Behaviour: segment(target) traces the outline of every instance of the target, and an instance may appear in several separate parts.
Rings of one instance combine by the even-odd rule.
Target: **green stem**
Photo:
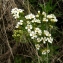
[[[48,52],[47,55],[47,62],[45,63],[48,63]],[[47,50],[48,48],[48,42],[47,44]]]
[[[46,13],[46,8],[45,1],[43,0],[44,6],[44,10]]]

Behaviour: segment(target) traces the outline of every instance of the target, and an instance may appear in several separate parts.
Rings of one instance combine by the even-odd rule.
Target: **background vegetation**
[[[50,60],[49,58],[50,63],[63,63],[63,0],[0,0],[0,63],[36,63],[37,58],[36,57],[36,53],[34,48],[31,42],[29,43],[16,43],[16,42],[12,36],[13,32],[13,31],[15,28],[15,27],[17,20],[14,19],[11,14],[11,9],[15,7],[22,8],[24,8],[26,12],[25,12],[26,14],[30,12],[34,13],[35,14],[36,14],[38,9],[42,11],[44,10],[45,11],[49,14],[50,13],[54,13],[56,16],[58,20],[58,22],[56,24],[57,28],[55,28],[55,33],[53,30],[54,34],[54,40],[53,44],[54,46],[53,48],[54,52],[52,54],[54,55],[51,55]]]

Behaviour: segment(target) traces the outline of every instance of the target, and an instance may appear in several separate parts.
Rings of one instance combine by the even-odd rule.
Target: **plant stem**
[[[45,63],[48,63],[48,52],[47,55],[47,62]],[[48,42],[47,44],[47,50],[48,48]]]
[[[28,12],[29,14],[30,12],[29,0],[27,0]]]
[[[46,8],[45,1],[43,0],[44,6],[44,10],[46,13]]]

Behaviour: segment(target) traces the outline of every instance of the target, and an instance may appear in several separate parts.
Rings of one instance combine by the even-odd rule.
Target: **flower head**
[[[20,25],[23,25],[23,20],[19,20],[21,21],[17,22],[17,25],[14,27],[19,28]]]
[[[19,27],[18,23],[15,27],[15,28],[19,28]]]
[[[49,19],[56,18],[54,14],[51,14],[47,15],[47,18]]]
[[[38,51],[40,49],[40,45],[38,44],[35,45],[35,46]]]
[[[25,16],[26,19],[30,19],[35,18],[35,15],[31,13]]]
[[[51,37],[50,37],[46,39],[49,41],[47,42],[52,43],[53,42],[53,38]]]
[[[25,10],[22,9],[14,8],[11,10],[11,15],[12,13],[15,19],[18,18],[19,18],[19,13],[21,13]]]
[[[47,36],[51,36],[51,34],[46,30],[44,30],[44,34]]]
[[[35,18],[30,22],[35,23],[40,23],[42,22],[38,19]]]
[[[28,30],[28,32],[32,29],[32,25],[30,24],[29,24],[24,28]]]
[[[31,39],[37,38],[37,36],[35,32],[33,31],[30,32]]]
[[[55,18],[51,19],[51,22],[55,22],[59,21]]]
[[[42,38],[37,38],[37,42],[41,42],[42,40]]]
[[[37,17],[39,17],[38,13],[36,16]]]
[[[38,14],[40,14],[40,11],[38,11]]]
[[[35,28],[35,32],[37,35],[37,32],[39,36],[40,34],[41,36],[42,32],[40,28]]]
[[[46,49],[42,51],[42,55],[45,55],[50,52],[50,49]]]
[[[43,11],[42,14],[45,18],[46,16],[46,12]]]
[[[48,19],[47,18],[43,18],[43,22],[48,22]]]
[[[47,39],[45,36],[43,39],[42,38],[44,45],[46,43]]]
[[[23,20],[20,20],[20,25],[23,25]]]

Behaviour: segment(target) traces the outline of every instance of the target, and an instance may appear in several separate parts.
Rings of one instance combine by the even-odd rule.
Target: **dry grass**
[[[25,3],[24,0],[23,1],[21,0],[16,0],[18,1],[14,0],[7,0],[3,1],[5,0],[0,0],[0,63],[14,63],[13,60],[14,62],[14,57],[16,54],[21,55],[25,57],[29,57],[30,58],[34,61],[36,61],[34,59],[34,55],[36,55],[35,52],[35,50],[32,44],[31,43],[27,43],[23,44],[23,43],[16,44],[14,39],[12,37],[13,30],[16,23],[16,20],[12,19],[14,18],[12,17],[10,12],[12,8],[16,7],[23,8],[27,11],[28,14],[28,9],[26,5],[27,4],[23,4]],[[57,54],[53,56],[52,55],[51,62],[52,63],[63,63],[63,31],[60,31],[60,34],[59,31],[56,37],[55,36],[55,41],[54,45],[59,46],[58,50],[55,51],[59,51],[59,54]],[[32,5],[31,4],[30,10],[31,8],[31,12],[37,13],[36,12]],[[61,7],[60,9],[62,10]]]

